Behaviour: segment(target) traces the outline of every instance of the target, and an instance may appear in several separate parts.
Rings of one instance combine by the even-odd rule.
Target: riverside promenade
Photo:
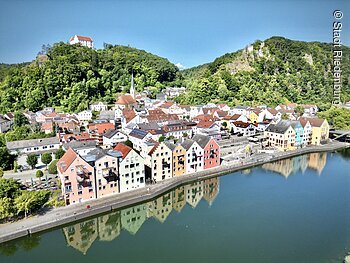
[[[350,147],[350,144],[335,141],[325,145],[317,146],[312,146],[288,152],[281,152],[266,156],[263,158],[252,161],[244,162],[238,165],[222,165],[218,167],[199,172],[171,178],[153,185],[149,185],[143,188],[94,200],[90,200],[83,203],[71,205],[66,207],[55,208],[43,214],[32,216],[28,218],[11,223],[0,225],[0,243],[33,234],[80,220],[125,207],[150,200],[160,195],[177,187],[194,181],[206,179],[258,166],[262,164],[292,157],[305,154],[338,150]]]

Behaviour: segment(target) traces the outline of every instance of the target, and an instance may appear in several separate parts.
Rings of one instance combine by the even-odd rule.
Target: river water
[[[183,186],[165,194],[154,200],[30,237],[20,239],[0,245],[0,263],[35,262],[85,262],[150,262],[154,263],[175,262],[260,262],[309,263],[340,262],[350,250],[350,152],[348,150],[336,153],[321,153],[305,155],[268,164],[255,168]]]

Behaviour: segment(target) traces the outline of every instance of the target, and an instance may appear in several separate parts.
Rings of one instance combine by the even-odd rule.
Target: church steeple
[[[131,80],[130,94],[135,100],[135,91],[134,82],[133,71],[132,73]]]

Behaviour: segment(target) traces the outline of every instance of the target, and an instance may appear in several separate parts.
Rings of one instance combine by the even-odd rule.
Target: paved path
[[[226,165],[191,174],[171,178],[150,186],[127,192],[89,201],[79,204],[75,204],[70,206],[53,209],[42,215],[38,215],[12,223],[0,225],[0,243],[14,239],[62,225],[95,215],[149,200],[154,198],[176,187],[197,180],[202,180],[217,176],[260,165],[269,162],[292,157],[298,155],[316,152],[332,151],[343,148],[349,147],[349,144],[338,142],[334,142],[330,144],[321,146],[312,146],[288,152],[280,153],[274,156],[268,156],[271,158],[256,159],[252,159],[239,165]],[[87,205],[91,205],[88,210]]]

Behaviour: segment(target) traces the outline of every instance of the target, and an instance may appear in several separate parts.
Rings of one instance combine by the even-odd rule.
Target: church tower
[[[135,99],[135,94],[134,79],[133,74],[132,72],[131,80],[130,95],[133,96],[131,97]]]

